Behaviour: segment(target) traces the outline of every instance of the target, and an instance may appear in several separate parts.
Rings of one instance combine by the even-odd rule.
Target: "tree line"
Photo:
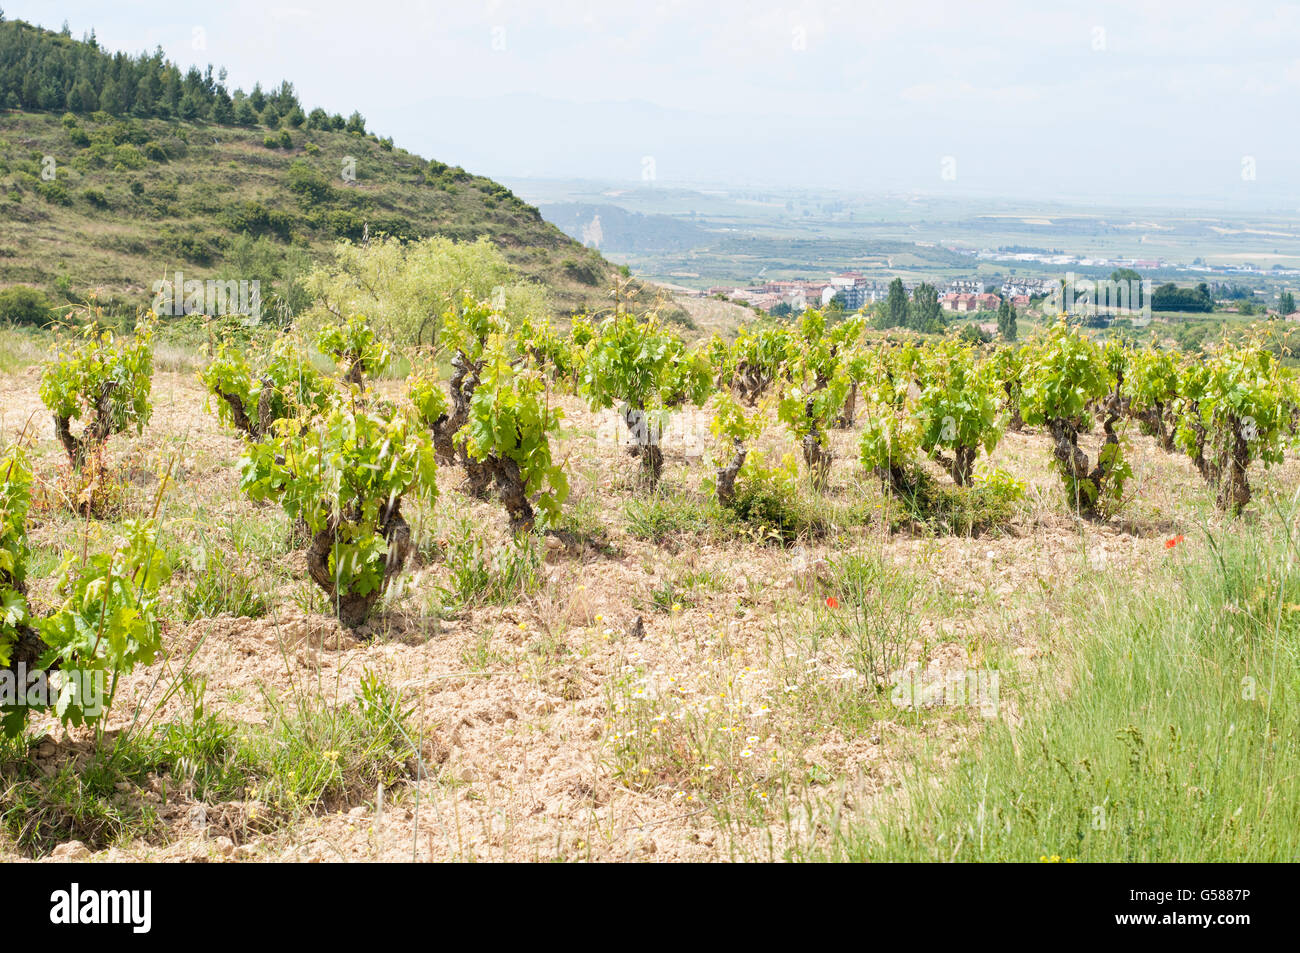
[[[305,113],[291,82],[284,81],[268,92],[257,82],[251,92],[227,89],[225,69],[215,72],[211,63],[202,72],[194,65],[185,70],[165,58],[161,48],[134,56],[120,52],[111,54],[100,48],[93,31],[81,41],[73,40],[66,26],[56,33],[19,20],[4,20],[0,11],[0,107],[33,111],[85,113],[102,112],[117,116],[215,122],[219,124],[349,131],[365,134],[365,118],[355,110],[348,118],[317,108]]]

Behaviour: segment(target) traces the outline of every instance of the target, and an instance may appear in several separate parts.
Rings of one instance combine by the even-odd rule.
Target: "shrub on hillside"
[[[44,325],[51,320],[54,304],[40,290],[26,286],[19,285],[9,288],[0,290],[0,320],[19,324]]]

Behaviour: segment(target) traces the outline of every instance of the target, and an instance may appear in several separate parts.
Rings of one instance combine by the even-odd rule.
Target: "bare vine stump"
[[[858,383],[853,380],[841,413],[835,422],[835,428],[840,429],[851,429],[855,423]]]
[[[833,451],[822,444],[815,431],[804,437],[802,444],[803,455],[810,474],[813,487],[820,492],[825,490],[828,484],[830,471],[834,455]]]
[[[719,502],[725,505],[731,503],[735,496],[735,482],[747,456],[747,451],[740,440],[735,440],[734,445],[735,451],[733,457],[727,465],[718,468],[716,472],[716,496]]]

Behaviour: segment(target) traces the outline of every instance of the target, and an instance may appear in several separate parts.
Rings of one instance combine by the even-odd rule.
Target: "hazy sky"
[[[1295,212],[1300,197],[1300,4],[1279,2],[945,2],[631,2],[584,0],[436,2],[234,0],[230,2],[0,0],[6,14],[56,28],[66,19],[76,37],[93,27],[103,46],[137,52],[159,46],[175,61],[228,67],[231,86],[291,79],[306,105],[364,114],[373,130],[416,152],[493,176],[588,177],[680,183],[971,193],[1238,206],[1262,202]]]

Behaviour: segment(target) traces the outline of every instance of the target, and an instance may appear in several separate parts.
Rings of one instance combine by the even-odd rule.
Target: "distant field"
[[[810,277],[852,268],[870,275],[938,279],[965,276],[1060,275],[1066,268],[1026,262],[983,260],[951,253],[944,247],[1037,249],[1085,257],[1153,259],[1190,264],[1199,259],[1212,265],[1252,264],[1263,271],[1300,265],[1300,215],[1271,212],[1254,215],[1116,207],[1103,209],[1021,202],[1014,199],[982,200],[918,195],[866,196],[847,193],[708,191],[658,185],[615,189],[594,183],[515,180],[512,185],[532,202],[564,204],[571,215],[582,205],[614,206],[639,216],[671,241],[619,243],[614,236],[599,246],[612,258],[656,279],[675,271],[697,271],[705,284],[742,281],[761,273],[776,278]],[[1260,288],[1299,287],[1297,278],[1275,279],[1262,275],[1233,275],[1230,280]],[[1207,280],[1212,276],[1170,269],[1144,271],[1154,280]],[[688,224],[689,236],[673,230]]]

